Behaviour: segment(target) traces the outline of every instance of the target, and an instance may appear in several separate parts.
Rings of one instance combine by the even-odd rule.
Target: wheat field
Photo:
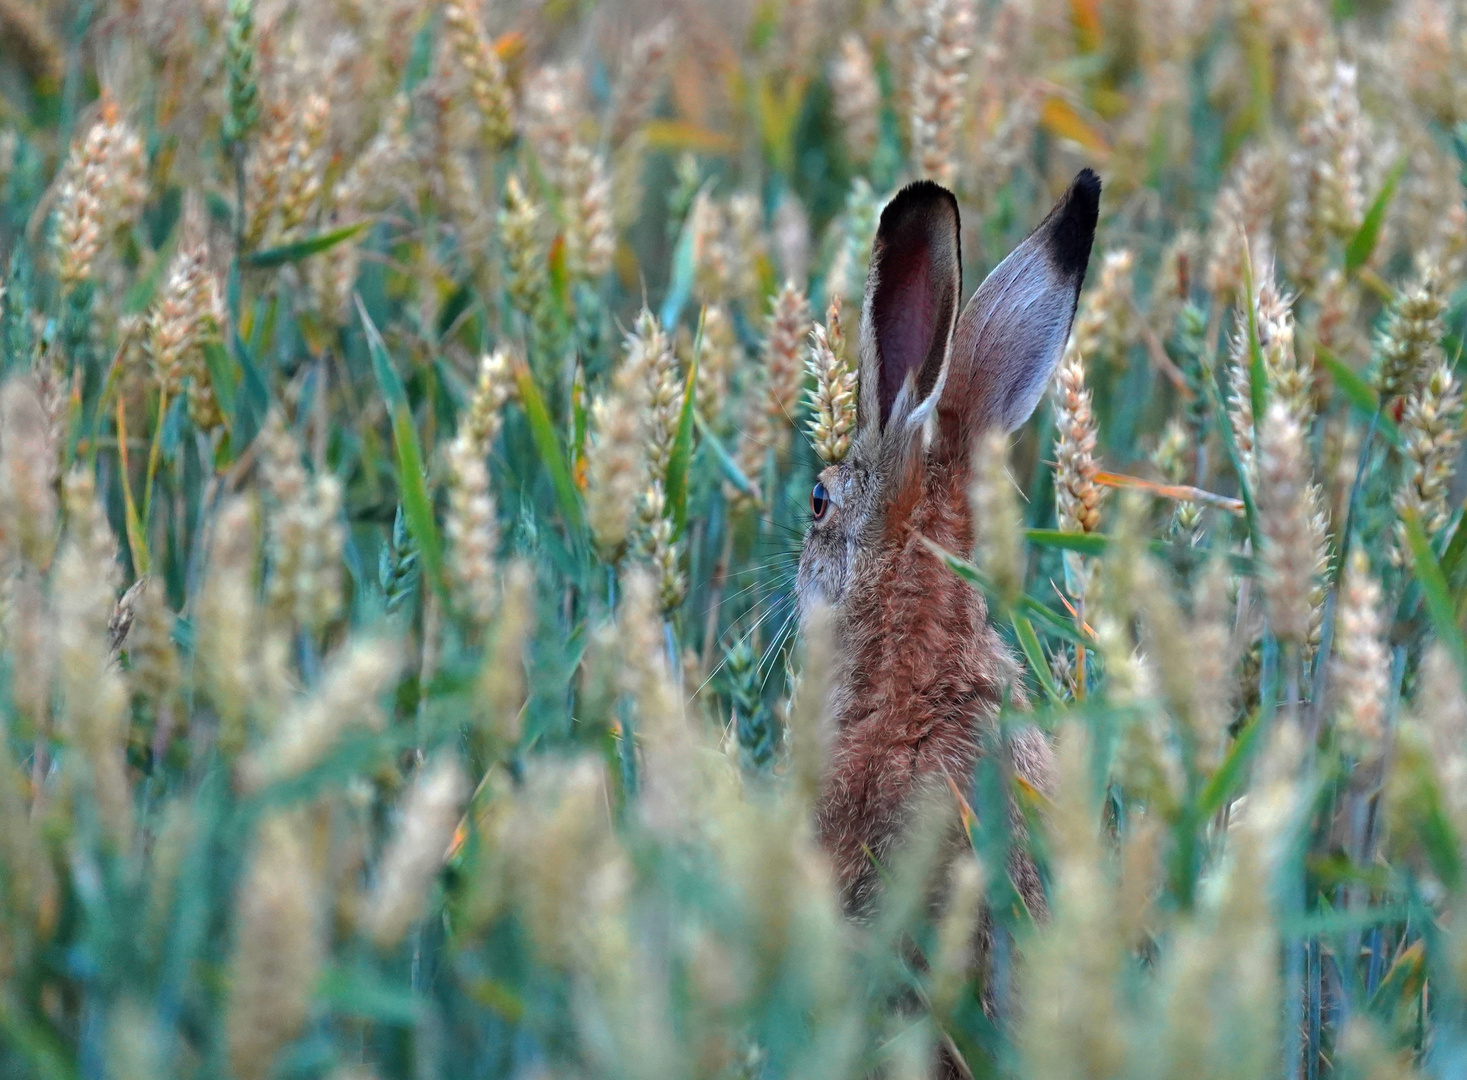
[[[1446,0],[0,0],[0,1077],[90,1080],[1010,1077],[1023,1080],[1467,1077],[1467,560],[1459,362],[1467,311],[1467,4]],[[1037,413],[977,471],[975,549],[940,553],[955,588],[978,588],[1022,674],[983,736],[991,753],[915,812],[872,915],[848,920],[812,819],[829,747],[828,687],[840,642],[824,617],[800,621],[792,586],[817,471],[848,453],[856,420],[862,295],[881,206],[909,180],[936,179],[959,197],[966,294],[1028,233],[1083,166],[1103,177],[1099,230],[1070,340]],[[1032,723],[1054,743],[1058,783],[1046,794],[1002,768],[1004,744]],[[1048,910],[1030,910],[1007,871],[1018,852],[1038,865]],[[949,826],[970,841],[953,859],[937,840]]]

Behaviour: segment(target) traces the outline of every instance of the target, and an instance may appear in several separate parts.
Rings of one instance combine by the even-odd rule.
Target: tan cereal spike
[[[812,416],[809,422],[810,437],[818,455],[827,463],[837,463],[845,457],[855,428],[857,400],[857,368],[848,354],[840,318],[840,296],[831,298],[825,325],[816,324],[812,329],[807,369],[815,382],[808,392]]]

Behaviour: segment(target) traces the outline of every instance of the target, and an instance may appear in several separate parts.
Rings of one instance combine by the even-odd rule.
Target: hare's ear
[[[858,418],[861,431],[883,432],[895,421],[905,425],[919,408],[937,396],[961,294],[961,268],[958,207],[952,193],[932,182],[920,181],[904,187],[883,209],[872,253],[861,323]]]
[[[992,424],[1011,431],[1024,423],[1037,405],[1065,348],[1090,254],[1097,221],[1101,181],[1091,169],[1084,169],[1039,227],[991,272],[966,307],[957,326],[939,411],[940,442],[948,453],[967,455],[974,433]]]

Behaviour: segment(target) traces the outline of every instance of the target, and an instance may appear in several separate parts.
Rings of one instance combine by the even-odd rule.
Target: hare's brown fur
[[[920,495],[909,508],[892,507],[878,553],[852,586],[838,626],[843,682],[833,702],[836,730],[828,777],[817,811],[822,843],[831,856],[850,912],[864,912],[874,897],[878,878],[874,860],[885,863],[905,826],[907,809],[922,783],[950,779],[965,792],[979,753],[982,724],[990,722],[1005,694],[1017,705],[1024,702],[1014,660],[988,622],[985,598],[938,561],[924,541],[930,540],[950,551],[969,551],[974,530],[966,498],[966,460],[927,464],[920,481]],[[1014,768],[1041,791],[1048,788],[1049,749],[1036,732],[1019,738]],[[1010,868],[1030,908],[1043,910],[1044,898],[1032,866],[1023,861]]]

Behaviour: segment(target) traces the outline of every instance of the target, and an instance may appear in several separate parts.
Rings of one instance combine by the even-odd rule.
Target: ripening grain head
[[[388,948],[400,941],[410,927],[425,911],[432,883],[443,866],[465,800],[470,792],[470,783],[460,763],[447,752],[427,764],[415,780],[400,811],[396,831],[380,859],[377,882],[362,914],[363,928],[379,947]]]
[[[263,1080],[270,1075],[279,1051],[300,1032],[306,1021],[323,955],[320,887],[306,842],[304,822],[295,815],[277,812],[262,821],[254,842],[249,865],[237,895],[225,1025],[230,1066],[239,1080]]]
[[[995,427],[981,437],[976,448],[973,475],[969,496],[977,538],[976,558],[1002,597],[1013,601],[1022,590],[1023,575],[1022,522],[1013,480],[1008,471],[1008,435]]]
[[[401,661],[401,647],[387,640],[360,637],[348,644],[328,664],[317,687],[284,715],[268,739],[239,763],[238,776],[246,790],[256,791],[273,782],[297,776],[316,765],[335,748],[343,736],[354,729],[373,731],[382,727],[383,719],[378,698],[394,681]]]
[[[55,491],[59,449],[52,426],[32,383],[23,377],[11,377],[0,391],[0,544],[11,556],[20,556],[41,570],[49,564],[54,545],[58,505]]]
[[[1309,637],[1313,608],[1313,582],[1316,564],[1314,532],[1311,526],[1312,506],[1308,493],[1309,477],[1303,435],[1298,422],[1284,402],[1273,400],[1260,428],[1258,499],[1259,525],[1265,541],[1262,553],[1265,568],[1264,595],[1271,627],[1280,639],[1301,643]]]

